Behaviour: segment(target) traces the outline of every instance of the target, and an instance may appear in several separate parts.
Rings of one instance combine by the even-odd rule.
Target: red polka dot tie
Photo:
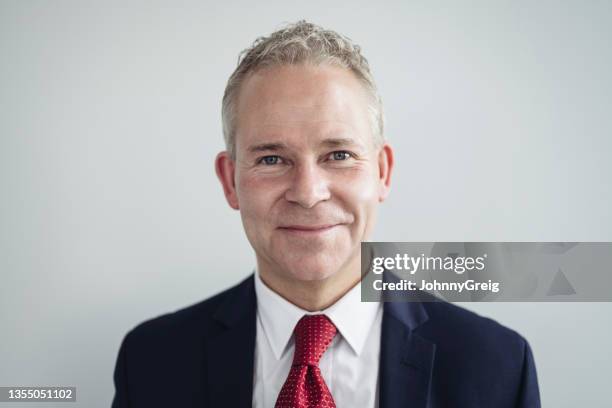
[[[318,365],[320,359],[329,346],[337,332],[336,328],[326,315],[321,314],[317,315],[304,315],[297,324],[294,331],[295,339],[295,348],[292,366],[287,379],[282,388],[276,401],[275,408],[335,408],[336,406],[329,390],[325,383]]]

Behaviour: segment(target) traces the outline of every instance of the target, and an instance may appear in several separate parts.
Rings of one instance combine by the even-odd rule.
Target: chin
[[[315,281],[327,279],[340,271],[341,265],[337,256],[332,259],[324,256],[313,256],[306,259],[294,260],[287,262],[282,262],[285,266],[285,271],[293,278],[300,281]]]

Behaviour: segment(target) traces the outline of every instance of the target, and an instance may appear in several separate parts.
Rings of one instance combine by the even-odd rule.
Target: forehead
[[[351,71],[340,67],[325,65],[318,66],[308,65],[283,65],[264,69],[250,75],[242,85],[237,103],[236,128],[236,147],[238,151],[254,143],[274,141],[298,145],[314,142],[330,137],[354,138],[356,143],[366,144],[372,137],[368,111],[368,98],[363,86]]]

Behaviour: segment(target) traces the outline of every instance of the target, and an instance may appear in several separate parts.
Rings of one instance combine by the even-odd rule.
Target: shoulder
[[[124,341],[129,344],[147,345],[176,343],[190,340],[198,341],[219,331],[221,327],[214,317],[217,311],[225,304],[236,298],[249,282],[250,277],[240,283],[204,300],[172,312],[161,315],[144,321],[137,325],[128,332]]]
[[[523,349],[526,340],[514,330],[505,326],[490,318],[485,317],[459,306],[446,302],[429,302],[423,304],[428,314],[428,320],[423,326],[424,331],[437,335],[438,340],[448,340],[454,343],[474,344],[480,347],[489,346],[498,349],[502,346]]]
[[[423,303],[428,315],[428,320],[419,327],[416,332],[421,336],[435,343],[437,365],[446,371],[455,373],[447,375],[451,376],[460,375],[464,379],[468,378],[480,384],[487,384],[490,378],[504,377],[508,383],[519,381],[523,374],[527,360],[532,358],[529,345],[522,335],[490,318],[484,317],[458,306],[444,302]],[[518,383],[513,386],[518,387]]]
[[[246,311],[253,307],[252,301],[248,294],[252,292],[252,276],[239,284],[216,295],[197,303],[172,312],[142,322],[129,331],[122,341],[117,359],[114,376],[115,385],[117,389],[114,406],[128,406],[128,399],[139,400],[142,406],[167,406],[171,405],[182,406],[203,399],[202,383],[207,374],[206,362],[209,357],[207,343],[223,333],[233,317],[239,315],[236,310]],[[160,392],[150,394],[151,388]],[[182,390],[177,395],[176,390]]]
[[[522,335],[492,319],[484,317],[458,306],[444,302],[422,303],[428,316],[427,320],[413,332],[435,344],[435,370],[433,387],[440,399],[457,406],[474,406],[472,396],[477,394],[482,401],[489,401],[482,406],[519,406],[540,407],[535,365],[529,344]],[[466,393],[467,389],[473,394]]]

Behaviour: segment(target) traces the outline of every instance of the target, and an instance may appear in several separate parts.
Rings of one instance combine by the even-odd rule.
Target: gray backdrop
[[[250,273],[254,259],[237,214],[226,205],[212,168],[214,156],[222,147],[220,102],[225,83],[235,66],[238,53],[259,35],[268,34],[283,23],[303,18],[344,33],[362,45],[371,64],[386,107],[387,135],[396,150],[397,164],[391,198],[383,205],[374,241],[612,241],[611,143],[612,2],[603,1],[475,1],[363,3],[319,1],[299,2],[160,2],[0,1],[0,385],[77,385],[77,407],[108,407],[113,394],[112,373],[122,335],[142,320],[194,303],[241,280]],[[535,304],[464,304],[519,331],[532,343],[545,407],[608,407],[612,335],[609,303]]]

